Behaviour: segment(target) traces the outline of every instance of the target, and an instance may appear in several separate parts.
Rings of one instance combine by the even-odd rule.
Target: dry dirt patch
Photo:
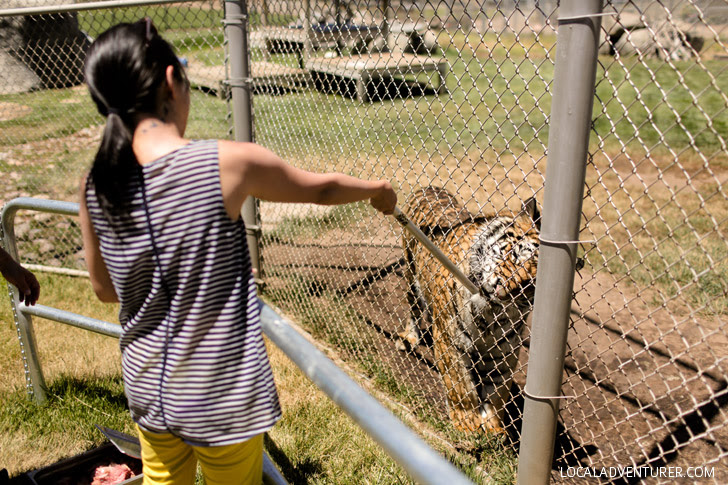
[[[722,321],[685,310],[679,314],[664,307],[656,308],[647,300],[649,292],[626,283],[603,269],[586,268],[576,279],[563,394],[576,396],[562,403],[561,422],[563,431],[556,453],[562,464],[586,464],[592,466],[625,466],[632,463],[689,467],[713,463],[721,474],[720,450],[728,449],[728,431],[720,425],[726,415],[728,367],[725,352],[728,341]],[[409,315],[401,266],[396,265],[403,255],[394,232],[379,228],[377,237],[363,243],[341,228],[313,241],[273,241],[264,247],[265,265],[280,275],[301,276],[308,284],[307,311],[328,312],[325,293],[334,293],[361,317],[366,329],[349,328],[353,338],[366,334],[378,362],[387,367],[398,382],[414,388],[421,405],[447,419],[444,389],[435,366],[431,349],[426,343],[406,354],[396,349],[396,334],[402,330]],[[522,409],[523,371],[517,374],[511,413],[517,430]],[[268,279],[271,290],[291,283],[286,277]],[[357,358],[356,347],[341,352],[342,358]],[[340,332],[344,322],[332,320],[329,325]],[[521,365],[526,366],[527,348],[521,354]],[[382,227],[372,220],[361,226]]]
[[[32,108],[28,106],[10,102],[0,102],[0,121],[8,121],[26,116],[32,112]]]

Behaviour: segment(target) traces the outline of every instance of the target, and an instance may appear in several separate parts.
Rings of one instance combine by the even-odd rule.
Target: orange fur
[[[456,428],[468,431],[484,430],[503,432],[503,410],[508,399],[512,374],[517,363],[522,333],[532,300],[538,253],[538,215],[534,205],[518,214],[507,212],[486,216],[477,216],[468,212],[455,196],[440,188],[428,187],[415,192],[404,209],[411,218],[453,262],[481,288],[481,294],[472,301],[468,291],[414,238],[406,234],[403,241],[407,266],[405,272],[409,286],[408,299],[412,312],[412,318],[406,331],[399,334],[402,340],[401,349],[419,344],[421,327],[428,327],[432,333],[435,362],[447,391],[450,417]]]

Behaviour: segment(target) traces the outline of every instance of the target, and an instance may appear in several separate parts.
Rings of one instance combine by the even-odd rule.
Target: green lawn
[[[48,402],[41,406],[35,405],[26,394],[21,355],[8,299],[0,303],[0,372],[4,376],[0,383],[0,468],[7,468],[12,476],[26,471],[43,467],[101,445],[106,439],[94,428],[98,424],[131,434],[135,433],[127,408],[120,375],[120,353],[115,339],[41,319],[33,319],[41,360],[48,385]],[[281,351],[269,344],[269,352],[283,410],[283,418],[269,434],[265,448],[291,483],[339,484],[344,483],[412,483],[405,473],[331,401],[309,381]],[[116,321],[117,305],[104,305],[96,300],[87,279],[38,274],[42,290],[40,303],[109,321]]]

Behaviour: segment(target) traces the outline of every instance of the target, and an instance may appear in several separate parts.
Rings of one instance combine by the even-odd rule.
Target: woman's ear
[[[173,65],[168,65],[165,71],[165,77],[166,87],[170,93],[171,98],[175,98],[177,94],[178,87],[175,81],[175,69]]]

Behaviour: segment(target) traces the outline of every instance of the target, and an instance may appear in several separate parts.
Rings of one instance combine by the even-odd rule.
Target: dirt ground
[[[634,288],[605,270],[595,271],[588,266],[577,274],[562,394],[573,397],[562,402],[553,478],[557,482],[570,481],[559,474],[569,466],[609,467],[614,466],[688,467],[713,466],[717,483],[728,481],[728,429],[726,425],[728,397],[728,340],[724,319],[677,313],[650,303],[650,290]],[[425,343],[408,353],[396,350],[396,334],[403,329],[408,316],[397,227],[391,226],[366,239],[338,230],[294,244],[282,240],[268,241],[263,248],[264,266],[272,273],[295,274],[307,282],[310,299],[308,310],[327,307],[320,295],[333,292],[363,318],[369,331],[351,328],[352,336],[368,335],[378,360],[387,366],[399,381],[414,389],[423,406],[447,420],[444,389],[433,361],[431,349]],[[518,444],[529,339],[525,341],[508,411],[512,424],[509,429],[515,450]],[[276,291],[289,283],[284,277],[266,277],[267,291]],[[343,354],[357,352],[343,347]]]

